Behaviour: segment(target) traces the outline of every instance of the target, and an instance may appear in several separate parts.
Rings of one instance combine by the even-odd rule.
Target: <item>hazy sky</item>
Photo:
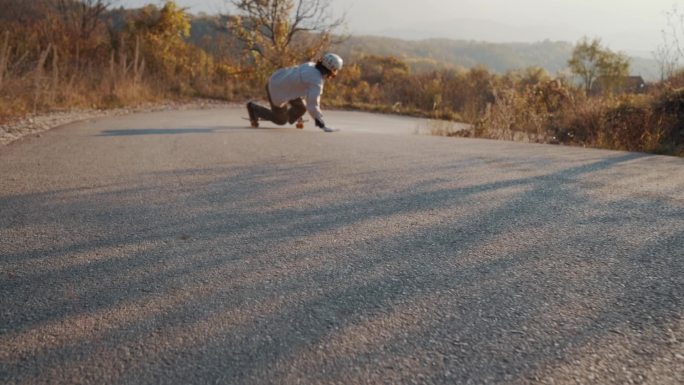
[[[332,8],[339,14],[346,12],[347,32],[353,34],[383,34],[407,38],[444,37],[500,42],[517,41],[540,41],[546,39],[576,42],[584,36],[601,38],[603,42],[613,50],[649,56],[663,41],[661,31],[668,25],[665,15],[679,0],[409,0],[331,0]],[[226,0],[176,0],[178,4],[187,7],[194,13],[202,11],[207,13],[226,12],[230,2]],[[163,3],[163,0],[114,0],[115,5],[138,6],[150,3]]]

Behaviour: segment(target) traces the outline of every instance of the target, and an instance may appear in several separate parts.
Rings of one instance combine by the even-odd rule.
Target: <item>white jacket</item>
[[[305,99],[308,111],[313,118],[322,120],[323,115],[320,109],[320,96],[322,95],[324,86],[324,79],[319,70],[315,68],[315,63],[310,62],[293,67],[284,68],[274,72],[269,81],[268,85],[272,103],[277,106],[282,107],[289,101],[294,99],[301,98]]]

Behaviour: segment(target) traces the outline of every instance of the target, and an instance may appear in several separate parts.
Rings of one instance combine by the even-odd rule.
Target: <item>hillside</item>
[[[437,38],[414,40],[368,35],[353,35],[331,49],[339,53],[349,61],[365,55],[395,56],[408,63],[414,71],[420,72],[440,68],[470,68],[481,65],[496,73],[503,73],[512,70],[534,67],[541,67],[551,74],[556,74],[565,70],[575,43],[546,40],[534,43],[493,43],[480,41]],[[212,15],[192,18],[192,35],[190,40],[206,47],[211,46],[205,43],[216,35],[216,26],[226,24]],[[631,74],[641,76],[648,81],[657,81],[659,75],[655,61],[648,58],[631,58]]]
[[[472,123],[474,129],[460,134],[479,137],[562,143],[633,151],[683,155],[682,116],[684,74],[672,75],[666,84],[654,84],[643,96],[622,98],[586,95],[583,89],[568,82],[550,82],[542,71],[528,71],[512,76],[501,76],[503,72],[542,67],[552,74],[565,71],[565,64],[574,49],[571,43],[544,41],[533,44],[484,43],[464,40],[430,39],[415,41],[373,36],[353,36],[333,48],[344,56],[350,68],[327,86],[326,106],[403,114]],[[0,20],[6,28],[0,41],[0,125],[31,115],[52,111],[69,111],[81,108],[109,109],[170,100],[185,100],[198,97],[240,102],[262,95],[264,76],[272,69],[246,54],[245,46],[238,41],[226,19],[204,15],[190,17],[173,2],[166,2],[161,10],[151,7],[140,10],[114,9],[84,25],[79,18],[82,2],[65,0],[68,7],[61,9],[51,7],[45,2],[27,2],[23,0],[4,0]],[[652,79],[641,70],[656,68],[647,60],[634,62],[633,72]],[[299,53],[292,61],[313,59],[314,53]],[[462,71],[429,71],[440,68],[474,68]],[[441,129],[443,135],[459,134]]]
[[[352,60],[357,57],[367,54],[398,57],[409,63],[414,70],[431,69],[437,67],[454,67],[471,68],[480,64],[497,73],[537,66],[545,69],[551,74],[556,74],[566,69],[568,60],[573,52],[574,44],[567,42],[553,42],[548,40],[535,43],[493,43],[445,39],[406,40],[394,38],[371,36],[351,36],[343,43],[333,48]],[[648,81],[658,80],[657,66],[652,59],[632,58],[631,71],[632,75],[640,75]]]
[[[513,44],[500,44],[481,42],[444,39],[428,39],[415,41],[373,36],[353,36],[336,48],[344,55],[352,58],[361,55],[370,53],[376,55],[401,57],[410,61],[429,61],[467,68],[482,64],[494,72],[504,72],[508,70],[536,66],[547,69],[551,73],[555,73],[564,68],[573,48],[571,44],[563,42],[552,42],[548,41],[532,44],[517,43]]]

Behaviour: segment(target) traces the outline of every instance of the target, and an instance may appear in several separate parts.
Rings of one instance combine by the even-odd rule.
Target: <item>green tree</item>
[[[237,8],[239,15],[230,19],[230,26],[235,34],[244,43],[244,47],[251,55],[260,69],[266,70],[294,64],[300,61],[312,59],[323,51],[332,41],[333,31],[343,24],[344,18],[333,18],[330,9],[331,0],[231,0],[232,4]]]
[[[624,54],[616,53],[602,46],[600,39],[593,39],[590,41],[585,37],[576,45],[571,57],[568,62],[571,71],[582,79],[586,94],[589,94],[594,87],[597,81],[601,82],[602,87],[609,89],[618,86],[623,79],[629,74],[629,60]]]

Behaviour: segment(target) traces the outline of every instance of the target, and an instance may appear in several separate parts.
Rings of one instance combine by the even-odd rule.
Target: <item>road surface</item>
[[[329,135],[309,126],[303,130],[265,125],[258,129],[247,129],[243,109],[230,108],[198,111],[169,111],[99,119],[65,126],[0,148],[0,384],[479,384],[679,384],[684,383],[684,159],[623,152],[423,135],[431,124],[417,119],[331,111],[325,120],[343,131]]]

